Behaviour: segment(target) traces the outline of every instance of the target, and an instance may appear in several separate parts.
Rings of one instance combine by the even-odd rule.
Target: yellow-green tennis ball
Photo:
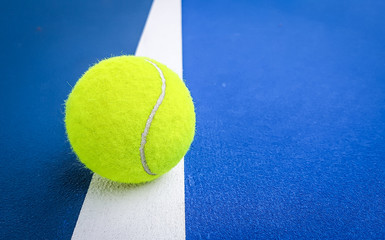
[[[181,160],[188,150],[194,137],[195,127],[195,119],[194,106],[189,92],[184,83],[177,74],[162,64],[149,58],[130,56],[121,56],[107,59],[100,62],[89,69],[75,85],[66,102],[66,112],[65,121],[68,137],[74,151],[82,163],[94,172],[104,177],[118,182],[137,183],[150,181],[169,171]]]

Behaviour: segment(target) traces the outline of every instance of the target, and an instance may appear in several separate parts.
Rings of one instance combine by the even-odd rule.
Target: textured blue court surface
[[[197,135],[190,152],[186,156],[185,168],[186,190],[186,239],[385,239],[385,13],[385,1],[183,1],[184,75],[196,103],[197,119]]]
[[[325,1],[202,1],[184,0],[183,5],[183,47],[184,77],[196,104],[197,124],[196,138],[185,160],[186,239],[385,239],[385,1]],[[87,68],[98,60],[113,55],[134,54],[151,5],[151,1],[4,1],[0,10],[1,39],[0,124],[0,239],[70,239],[92,175],[78,163],[66,140],[63,122],[64,101],[76,81]]]

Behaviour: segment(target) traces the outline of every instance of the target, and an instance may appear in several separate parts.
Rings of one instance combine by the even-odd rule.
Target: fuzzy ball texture
[[[104,60],[91,67],[78,81],[67,99],[65,121],[68,138],[74,151],[78,157],[88,168],[102,176],[118,182],[137,183],[151,181],[172,169],[181,160],[188,150],[194,137],[195,127],[195,115],[193,102],[189,92],[184,83],[177,74],[162,64],[148,58],[131,56],[119,56]],[[149,128],[144,151],[146,162],[153,175],[147,173],[142,165],[140,148],[146,123],[159,97],[162,93],[162,80],[159,72],[148,60],[156,64],[164,75],[166,85],[164,99],[156,112]]]

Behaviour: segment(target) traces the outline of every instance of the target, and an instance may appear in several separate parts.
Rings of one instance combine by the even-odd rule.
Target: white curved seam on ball
[[[155,173],[151,172],[147,163],[144,150],[145,148],[147,135],[148,135],[150,127],[155,115],[161,104],[165,96],[166,85],[166,81],[164,75],[162,71],[156,64],[149,60],[146,59],[144,60],[152,64],[157,70],[162,80],[162,92],[158,98],[156,103],[152,111],[147,120],[145,128],[141,136],[141,145],[139,149],[140,151],[141,161],[143,168],[146,172],[147,174],[152,175],[156,175]]]

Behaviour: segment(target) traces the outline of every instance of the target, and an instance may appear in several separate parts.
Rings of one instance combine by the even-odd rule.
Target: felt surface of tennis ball
[[[140,183],[153,180],[172,169],[183,157],[188,150],[193,140],[195,129],[195,116],[194,107],[190,93],[184,83],[177,74],[162,64],[148,58],[131,56],[119,56],[104,60],[91,67],[78,81],[66,101],[65,122],[69,142],[81,162],[94,172],[113,181],[129,183]],[[151,122],[146,140],[144,152],[148,167],[156,175],[151,175],[146,172],[142,164],[140,151],[142,136],[148,119],[158,99],[162,93],[162,80],[159,72],[149,61],[157,65],[163,74],[165,81],[165,95]]]

